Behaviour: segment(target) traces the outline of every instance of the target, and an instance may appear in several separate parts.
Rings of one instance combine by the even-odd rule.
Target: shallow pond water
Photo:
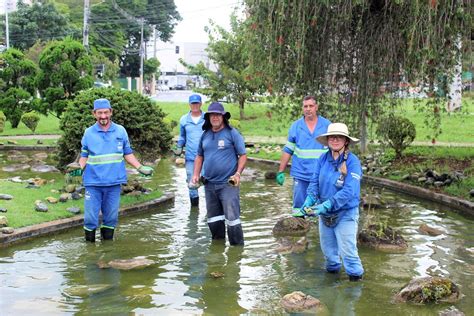
[[[190,209],[186,188],[184,168],[177,168],[164,158],[157,169],[158,185],[162,190],[175,192],[175,204],[135,216],[121,218],[114,242],[84,243],[82,228],[72,229],[69,232],[41,238],[0,250],[0,310],[2,315],[47,315],[94,314],[115,315],[135,313],[141,315],[170,315],[207,314],[211,315],[264,314],[285,314],[278,302],[284,295],[297,290],[318,298],[326,305],[330,315],[436,315],[453,304],[435,304],[424,306],[392,303],[392,297],[400,288],[414,277],[430,275],[448,277],[460,286],[465,297],[454,305],[467,315],[474,310],[474,220],[461,216],[445,207],[384,191],[383,196],[394,203],[393,207],[361,212],[361,224],[370,216],[377,216],[401,231],[410,244],[407,253],[388,254],[361,247],[360,253],[366,272],[363,282],[349,282],[346,274],[334,275],[325,273],[316,225],[308,232],[309,246],[302,254],[278,254],[278,239],[271,234],[276,221],[288,213],[291,203],[291,180],[281,187],[272,180],[265,180],[262,173],[270,167],[250,163],[244,174],[254,174],[251,180],[244,181],[241,187],[242,218],[245,241],[245,247],[231,247],[223,242],[212,242],[206,221],[204,193],[200,188],[201,202],[199,209]],[[98,260],[145,258],[155,261],[154,265],[145,269],[128,271],[98,268]],[[71,290],[80,286],[92,287],[105,284],[108,289],[89,295],[71,295]],[[436,237],[419,234],[417,229],[422,222],[446,232]],[[211,272],[223,272],[223,277],[213,278]]]

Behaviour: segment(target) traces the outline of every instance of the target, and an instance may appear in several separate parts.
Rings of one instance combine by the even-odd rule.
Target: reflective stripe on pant
[[[99,227],[99,212],[102,212],[102,226],[110,228],[115,228],[118,221],[118,214],[120,203],[121,185],[116,185],[114,186],[99,187],[97,186],[89,186],[85,188],[84,209],[84,228],[87,230],[94,230]]]
[[[327,227],[320,218],[319,223],[320,245],[326,260],[326,269],[329,271],[339,271],[341,267],[341,258],[347,275],[360,276],[364,273],[364,270],[358,253],[357,244],[357,231],[359,214],[358,213],[358,207],[341,213],[338,224],[332,228]]]
[[[209,183],[205,185],[205,192],[207,211],[208,223],[213,239],[225,239],[225,228],[227,224],[227,233],[230,245],[243,245],[244,241],[243,232],[240,219],[240,191],[239,187],[235,187],[228,184],[211,184]]]
[[[186,174],[186,179],[188,185],[193,175],[194,169],[194,161],[192,161],[186,160],[185,164]],[[199,196],[198,191],[197,189],[189,189],[189,197],[191,198],[195,198]]]
[[[293,187],[293,211],[294,213],[298,211],[299,211],[305,200],[307,193],[307,189],[309,185],[309,181],[307,181],[299,179],[294,178]]]

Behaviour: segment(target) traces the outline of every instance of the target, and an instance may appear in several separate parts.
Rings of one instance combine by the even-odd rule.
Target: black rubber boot
[[[91,242],[95,242],[95,240],[96,230],[88,231],[90,230],[84,230],[85,234],[85,240]]]
[[[349,281],[354,282],[360,281],[362,279],[362,275],[357,276],[353,275],[349,275]]]
[[[190,198],[191,206],[194,207],[198,207],[199,205],[199,197],[192,197],[194,198]]]
[[[101,232],[101,236],[102,240],[113,240],[114,230],[114,229],[106,227],[101,227],[100,232]]]

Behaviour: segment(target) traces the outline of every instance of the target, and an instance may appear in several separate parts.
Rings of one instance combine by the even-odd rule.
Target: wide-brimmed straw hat
[[[355,143],[359,142],[359,139],[350,136],[349,134],[347,125],[343,123],[333,123],[329,125],[326,133],[321,135],[316,138],[317,141],[325,146],[328,146],[328,139],[327,141],[328,136],[335,135],[340,135],[344,136],[348,138],[350,143]]]

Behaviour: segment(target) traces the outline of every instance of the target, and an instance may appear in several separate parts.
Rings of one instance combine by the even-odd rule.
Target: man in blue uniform
[[[244,239],[240,216],[240,176],[245,166],[247,159],[244,140],[240,133],[229,125],[230,113],[225,111],[222,103],[214,102],[209,106],[203,127],[204,132],[201,138],[195,162],[192,183],[198,183],[202,169],[204,181],[208,223],[213,239],[225,239],[226,223],[228,237],[230,245],[244,245]]]
[[[290,175],[294,178],[293,191],[293,216],[304,216],[299,212],[306,196],[306,191],[313,172],[317,160],[321,155],[327,151],[327,147],[322,145],[316,141],[316,137],[326,132],[330,121],[323,117],[317,114],[318,106],[314,96],[306,96],[303,100],[303,108],[304,116],[293,123],[289,129],[287,142],[282,152],[276,180],[279,185],[283,185],[285,178],[284,170],[292,156]]]
[[[181,154],[184,146],[186,147],[185,156],[185,164],[187,179],[187,183],[189,183],[193,175],[194,167],[194,163],[200,139],[203,132],[202,127],[204,123],[204,114],[201,110],[202,103],[201,96],[197,94],[194,94],[189,97],[190,111],[181,117],[180,122],[180,132],[175,152],[176,156]],[[194,188],[189,188],[189,194],[191,206],[199,206],[199,197],[198,190]]]
[[[102,239],[106,240],[113,239],[114,231],[118,221],[118,214],[120,201],[121,185],[127,182],[127,177],[125,165],[125,161],[137,169],[141,174],[152,175],[153,168],[141,165],[134,155],[128,139],[128,135],[124,127],[111,121],[112,109],[108,99],[96,99],[94,103],[93,114],[97,121],[94,125],[86,129],[81,142],[82,146],[79,162],[80,167],[79,174],[83,174],[83,183],[85,187],[84,218],[85,241],[95,242],[95,233],[99,225],[99,212],[102,211],[102,224],[100,228]],[[76,170],[74,175],[79,175]]]

